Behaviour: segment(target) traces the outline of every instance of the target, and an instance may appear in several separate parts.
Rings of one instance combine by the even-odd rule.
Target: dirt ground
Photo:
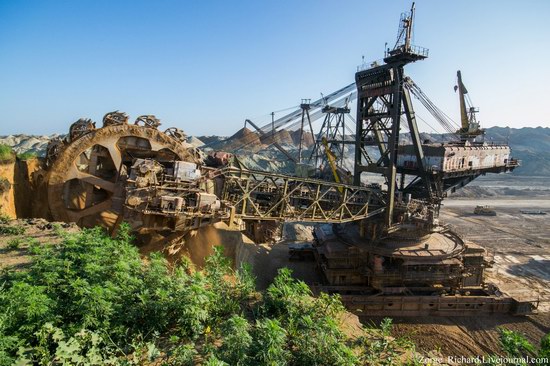
[[[19,269],[23,268],[30,263],[32,257],[29,253],[29,247],[33,242],[42,245],[54,245],[59,243],[63,240],[60,234],[60,230],[64,232],[76,232],[80,229],[74,224],[58,223],[52,223],[42,219],[19,219],[10,221],[9,225],[24,228],[24,233],[19,235],[6,235],[0,234],[0,271],[8,268]],[[19,239],[20,243],[17,248],[9,249],[9,242],[14,239]]]
[[[542,300],[538,309],[542,312],[550,312],[550,196],[546,199],[511,199],[475,200],[447,200],[441,214],[441,220],[452,225],[467,239],[481,245],[489,250],[494,259],[494,266],[487,271],[488,281],[497,284],[501,290],[511,296],[525,298],[534,296]],[[496,211],[498,216],[481,216],[473,214],[473,209],[477,204],[481,205],[490,204]],[[522,214],[520,210],[535,210],[548,211],[548,215],[536,215]]]

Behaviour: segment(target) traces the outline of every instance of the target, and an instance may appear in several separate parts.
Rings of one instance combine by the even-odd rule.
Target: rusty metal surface
[[[474,295],[465,296],[461,295],[449,296],[391,296],[345,295],[341,296],[343,302],[349,310],[360,316],[459,316],[473,316],[497,314],[504,314],[523,315],[531,313],[538,305],[538,300],[529,300],[521,301],[508,297],[500,297],[486,292],[482,292]],[[329,292],[336,290],[334,288],[321,286],[314,289],[318,291]]]
[[[184,160],[195,161],[196,157],[190,150],[190,146],[184,144],[153,128],[131,125],[120,123],[90,131],[73,141],[58,153],[58,157],[52,164],[48,174],[48,199],[51,212],[54,219],[60,221],[71,221],[78,222],[88,216],[106,216],[98,221],[107,226],[114,225],[120,213],[120,209],[114,207],[113,199],[120,194],[122,181],[117,180],[121,169],[123,169],[123,157],[128,147],[118,143],[125,138],[135,141],[147,146],[151,153],[167,150],[173,152],[178,159]],[[87,161],[88,167],[82,168],[82,159],[86,154],[90,155],[83,159],[103,159],[103,165],[107,160],[113,169],[106,177],[106,172],[96,172],[91,168],[95,163]],[[103,195],[102,200],[90,199],[93,194],[98,195],[99,190]],[[72,197],[79,202],[68,203],[67,199]]]

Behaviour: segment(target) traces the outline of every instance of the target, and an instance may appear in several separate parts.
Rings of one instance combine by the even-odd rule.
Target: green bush
[[[252,346],[252,365],[280,365],[282,366],[288,364],[291,354],[287,347],[287,333],[278,320],[274,319],[265,318],[257,321],[253,335],[254,342]]]
[[[14,225],[0,224],[0,234],[9,235],[21,235],[25,233],[26,231],[25,227],[18,225]]]
[[[36,152],[35,152],[28,151],[23,153],[17,154],[17,158],[20,160],[28,160],[36,158],[38,156]]]
[[[7,145],[3,144],[0,144],[0,163],[6,163],[13,162],[15,159],[15,155],[11,147]]]
[[[549,359],[550,361],[550,333],[547,333],[541,340],[540,344],[539,357]]]
[[[342,333],[336,320],[343,308],[339,297],[323,294],[315,298],[304,283],[293,278],[289,269],[281,269],[263,296],[256,292],[254,280],[249,265],[234,271],[220,247],[208,258],[204,270],[198,271],[188,262],[170,264],[157,252],[144,262],[130,237],[128,225],[122,225],[117,237],[112,239],[101,228],[85,229],[75,234],[64,233],[62,245],[39,245],[33,242],[33,261],[27,271],[5,271],[0,278],[0,366],[14,363],[99,365],[104,364],[141,364],[161,361],[167,365],[190,365],[200,362],[207,365],[352,365],[365,360],[346,336]],[[360,346],[366,349],[366,342]]]
[[[52,350],[61,347],[55,335],[45,337],[40,331],[48,324],[49,329],[57,329],[70,339],[83,330],[99,335],[103,338],[99,344],[108,341],[115,346],[119,355],[137,352],[135,339],[140,339],[143,344],[150,342],[154,334],[173,334],[181,336],[182,343],[174,346],[174,357],[185,360],[190,353],[184,344],[195,338],[204,343],[203,337],[208,329],[212,337],[217,336],[219,325],[234,311],[238,311],[246,284],[227,280],[227,276],[232,275],[230,266],[219,250],[208,260],[204,272],[192,271],[186,264],[172,268],[160,254],[153,254],[147,264],[143,262],[136,247],[132,245],[127,226],[123,226],[117,238],[110,238],[100,228],[84,230],[74,235],[65,234],[63,244],[59,246],[44,245],[38,249],[28,272],[8,272],[0,281],[5,284],[0,293],[0,311],[3,335],[12,337],[16,341],[3,343],[0,355],[13,358],[17,355],[15,345],[21,343],[32,350],[25,355],[34,362],[48,362],[54,357],[57,363],[62,359],[54,352],[45,356],[37,344],[47,342],[43,348]]]
[[[194,366],[195,362],[194,360],[197,354],[194,342],[188,343],[176,346],[171,353],[169,365],[178,366]]]
[[[11,250],[14,250],[19,248],[22,241],[20,238],[13,238],[9,240],[8,240],[7,244],[7,248]]]
[[[36,238],[27,238],[28,250],[30,254],[36,255],[40,253],[41,247],[40,241]]]
[[[0,214],[0,224],[4,225],[9,223],[11,220],[11,219],[7,214],[1,213]]]
[[[550,358],[550,333],[541,338],[539,350],[521,334],[517,332],[504,328],[498,328],[499,334],[500,347],[503,355],[511,361],[511,363],[502,363],[502,358],[495,354],[487,356],[484,365],[497,365],[524,366],[529,365],[546,366],[550,365],[548,361]],[[532,362],[526,362],[528,358]]]
[[[531,356],[534,352],[534,347],[525,337],[518,333],[513,331],[502,328],[499,329],[500,336],[500,340],[503,350],[508,356],[513,357],[521,357],[527,354]]]
[[[379,327],[370,329],[370,331],[367,337],[360,337],[356,342],[360,344],[363,351],[360,358],[362,364],[391,366],[390,365],[399,364],[400,357],[405,350],[409,350],[414,351],[414,345],[404,338],[395,338],[391,336],[391,331],[393,327],[392,319],[388,318],[384,318],[381,322]]]
[[[292,278],[290,269],[282,268],[266,292],[265,310],[268,316],[276,315],[287,334],[288,348],[292,350],[291,363],[302,365],[352,365],[358,362],[350,347],[346,343],[346,338],[340,330],[335,318],[344,309],[339,297],[322,294],[318,298],[313,297],[309,287],[303,282]]]
[[[245,318],[238,315],[234,315],[225,322],[222,328],[224,337],[223,340],[223,344],[220,349],[219,354],[220,358],[232,365],[246,365],[249,361],[249,355],[248,357],[253,340],[250,334],[251,326]]]

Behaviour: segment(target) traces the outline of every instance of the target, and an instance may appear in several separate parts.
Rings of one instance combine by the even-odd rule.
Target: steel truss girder
[[[236,217],[245,220],[266,220],[335,223],[342,223],[361,220],[376,215],[384,210],[385,201],[378,190],[367,187],[358,187],[312,179],[293,177],[278,174],[234,168],[226,168],[223,173],[224,180],[221,199],[228,205],[234,208]]]

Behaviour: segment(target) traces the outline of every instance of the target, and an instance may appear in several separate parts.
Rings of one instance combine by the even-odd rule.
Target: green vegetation
[[[58,245],[40,245],[36,239],[28,244],[34,260],[25,271],[4,271],[0,276],[0,365],[22,364],[57,365],[182,365],[379,365],[420,364],[411,342],[391,337],[392,321],[386,318],[378,328],[365,329],[357,339],[352,339],[342,332],[338,320],[343,309],[340,297],[323,294],[314,298],[307,285],[293,278],[289,269],[281,269],[273,282],[264,293],[257,292],[250,267],[244,266],[235,272],[220,249],[207,259],[205,268],[199,272],[187,260],[171,265],[159,254],[152,254],[146,262],[142,260],[129,234],[129,227],[124,224],[116,238],[109,237],[100,228],[84,230],[75,234],[63,233],[63,243]],[[527,354],[547,355],[550,351],[550,337],[545,337],[538,352],[522,336],[502,330],[503,351],[508,355]]]
[[[17,154],[17,158],[20,160],[29,160],[37,157],[37,153],[35,152],[28,151],[23,153]]]
[[[198,272],[187,260],[172,266],[159,254],[153,254],[145,264],[133,246],[126,225],[116,238],[110,238],[99,228],[64,235],[63,245],[33,245],[33,264],[25,271],[7,271],[0,278],[0,365],[9,365],[17,361],[21,364],[72,364],[89,365],[112,364],[147,364],[154,361],[164,365],[193,365],[199,363],[206,365],[354,365],[365,359],[364,344],[353,341],[343,334],[336,320],[343,307],[338,297],[325,295],[315,298],[304,283],[293,278],[289,269],[282,269],[264,295],[256,291],[251,269],[246,265],[237,271],[231,269],[229,260],[218,250],[208,259],[204,270]],[[379,336],[373,332],[373,342]],[[393,342],[393,338],[387,337],[386,342]],[[393,344],[389,348],[401,347]]]
[[[19,248],[22,242],[22,239],[17,237],[9,240],[8,240],[7,244],[7,248],[11,250],[14,250]]]
[[[513,365],[523,365],[533,364],[540,365],[550,365],[548,361],[550,354],[550,333],[543,337],[541,340],[539,349],[537,350],[535,346],[528,341],[524,336],[516,332],[502,328],[499,329],[501,346],[505,356],[511,359],[516,359],[518,362],[513,363]],[[540,362],[528,362],[522,360],[527,360],[527,357],[537,360],[547,360]]]
[[[485,356],[485,360],[484,365],[496,365],[525,366],[529,365],[548,366],[550,358],[550,333],[543,337],[540,342],[538,349],[521,334],[504,328],[498,328],[501,351],[501,356],[495,355]],[[510,361],[506,363],[502,361]]]
[[[20,235],[24,234],[26,230],[25,227],[18,225],[0,224],[0,234],[9,235]]]
[[[8,215],[4,213],[0,213],[0,224],[4,225],[9,223],[11,220],[11,219]]]
[[[41,246],[40,241],[36,238],[29,238],[31,237],[27,238],[28,249],[29,253],[33,255],[37,255],[40,254]]]
[[[9,146],[4,144],[0,144],[0,163],[9,163],[15,161],[15,155],[11,147]]]

